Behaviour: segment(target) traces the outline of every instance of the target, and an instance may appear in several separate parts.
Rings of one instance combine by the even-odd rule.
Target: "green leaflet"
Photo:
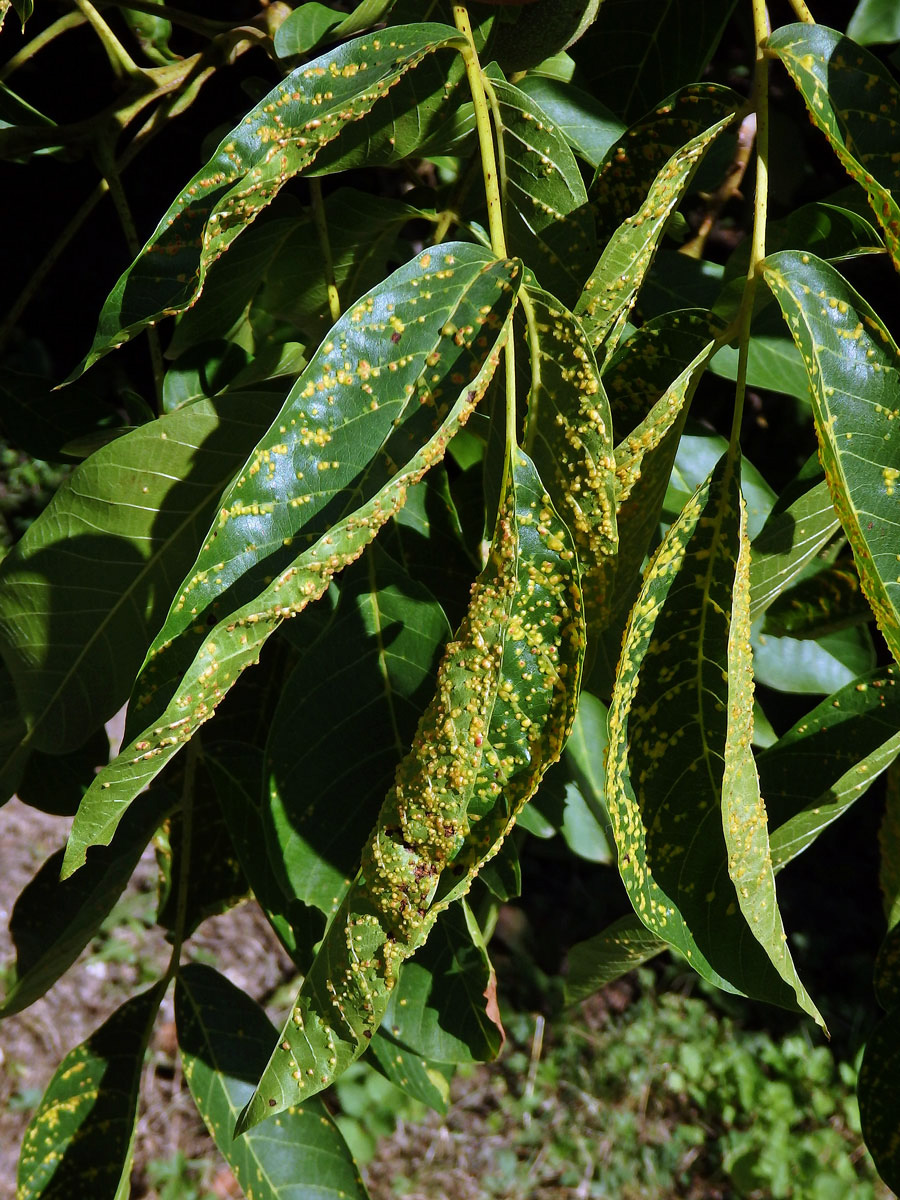
[[[676,150],[657,174],[638,210],[614,229],[576,305],[575,312],[582,319],[592,345],[596,348],[603,346],[606,359],[615,348],[626,320],[652,262],[669,217],[675,211],[706,151],[733,120],[735,105],[729,113]]]
[[[655,935],[633,913],[618,919],[600,933],[571,947],[567,956],[568,966],[565,989],[566,1004],[575,1004],[659,954],[667,947],[667,942]]]
[[[114,287],[101,312],[93,344],[77,374],[150,323],[186,309],[202,289],[208,267],[274,197],[288,179],[312,166],[320,150],[361,117],[427,54],[460,41],[458,32],[440,24],[419,24],[363,36],[332,49],[300,67],[267,94],[221,142],[209,161],[201,168],[166,212],[148,242]]]
[[[487,566],[474,587],[469,610],[439,669],[436,691],[363,853],[361,871],[331,923],[254,1096],[237,1126],[242,1131],[328,1084],[365,1050],[385,1011],[401,965],[426,938],[440,912],[468,890],[482,863],[494,854],[548,765],[558,758],[574,717],[583,645],[577,563],[568,532],[553,510],[529,458],[514,450]]]
[[[452,1070],[452,1066],[433,1064],[412,1052],[381,1030],[371,1038],[369,1064],[385,1076],[388,1080],[407,1094],[442,1114],[446,1114],[449,1103],[449,1074]]]
[[[597,167],[611,146],[625,131],[624,124],[606,106],[594,99],[591,94],[572,84],[537,74],[529,74],[516,85],[547,113],[574,151],[592,167]]]
[[[46,509],[0,566],[0,651],[15,683],[20,707],[28,725],[27,744],[57,753],[76,748],[126,701],[144,650],[161,624],[174,587],[191,563],[215,509],[216,496],[274,415],[276,400],[261,395],[249,402],[246,396],[204,401],[136,429],[96,452],[63,484]]]
[[[885,915],[889,929],[897,924],[900,919],[900,769],[891,763],[886,774],[886,793],[885,810],[879,830],[879,849],[880,853],[879,882]]]
[[[70,874],[83,860],[85,846],[107,841],[126,806],[212,712],[242,671],[257,660],[261,647],[277,626],[323,594],[336,573],[355,559],[405,500],[407,489],[441,458],[451,436],[466,421],[493,373],[521,273],[516,262],[497,262],[477,247],[448,243],[402,267],[341,319],[289,394],[281,413],[221,501],[220,515],[150,652],[129,711],[128,744],[85,794],[71,833],[64,871]]]
[[[118,1196],[129,1171],[141,1069],[147,1044],[165,987],[161,982],[124,1003],[97,1031],[63,1058],[26,1132],[18,1168],[16,1200],[83,1200]]]
[[[768,846],[767,823],[752,754],[752,676],[749,645],[749,551],[737,463],[726,453],[674,523],[650,563],[627,628],[609,716],[608,805],[618,846],[620,871],[636,912],[649,930],[682,951],[700,974],[723,987],[819,1015],[795,973],[781,925]]]
[[[610,565],[617,548],[612,422],[608,402],[590,344],[579,321],[555,297],[536,288],[528,288],[528,301],[521,306],[526,318],[531,380],[528,404],[526,443],[555,507],[573,533],[580,560],[586,617],[589,623],[604,599]]]
[[[596,259],[597,245],[587,194],[576,159],[558,126],[527,93],[500,79],[490,83],[497,100],[501,121],[502,157],[505,165],[507,216],[507,238],[510,252],[522,257],[543,285],[569,305],[574,304],[584,284],[583,264]]]
[[[900,431],[893,423],[900,414],[900,376],[897,347],[879,318],[833,267],[810,255],[785,250],[766,259],[765,279],[778,301],[808,368],[820,454],[834,505],[853,551],[863,590],[894,658],[900,658],[900,540],[896,533],[896,481],[900,480]]]
[[[862,795],[900,751],[900,673],[895,666],[873,670],[827,697],[758,758],[761,791],[765,797],[772,833],[770,838],[773,861],[777,869],[795,857]]]
[[[343,580],[338,608],[328,627],[302,658],[285,685],[267,740],[262,818],[272,875],[283,882],[287,893],[329,915],[336,910],[358,866],[362,840],[373,824],[432,690],[437,660],[452,631],[439,604],[381,551],[376,543]],[[316,730],[318,736],[298,738],[297,729]]]
[[[175,991],[175,1013],[179,1046],[190,1091],[203,1120],[245,1194],[257,1200],[307,1200],[365,1200],[367,1193],[351,1154],[325,1106],[315,1098],[280,1115],[262,1131],[252,1131],[240,1138],[233,1137],[234,1121],[252,1090],[276,1031],[259,1005],[212,968],[194,963],[180,970]]]
[[[888,70],[875,56],[840,33],[824,26],[799,23],[780,28],[768,39],[768,46],[782,61],[804,99],[811,120],[823,132],[846,170],[865,189],[876,217],[884,229],[888,248],[896,267],[900,270],[900,205],[895,197],[900,194],[900,169],[894,153],[897,123],[900,118],[900,89]]]
[[[39,998],[69,969],[97,932],[124,889],[155,830],[178,801],[165,787],[150,791],[122,823],[111,846],[93,850],[83,871],[73,878],[60,882],[59,873],[63,853],[62,849],[51,855],[18,897],[9,922],[10,935],[16,951],[15,971],[0,1007],[0,1019],[19,1012]]]
[[[861,592],[858,576],[851,561],[846,560],[824,569],[800,581],[777,598],[767,610],[763,628],[764,633],[776,636],[788,636],[801,639],[816,639],[827,634],[871,621],[871,610]]]
[[[750,573],[750,615],[753,622],[785,591],[829,540],[840,525],[832,503],[827,482],[818,471],[800,484],[800,493],[783,506],[774,508],[760,531],[753,540]]]

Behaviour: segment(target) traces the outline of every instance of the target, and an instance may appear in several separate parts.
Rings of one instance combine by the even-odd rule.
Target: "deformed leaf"
[[[526,443],[555,507],[573,533],[580,560],[586,619],[589,623],[604,600],[610,564],[616,551],[615,487],[611,413],[594,355],[580,322],[551,294],[531,287],[521,307],[527,323],[528,359],[531,371],[526,432]]]
[[[749,554],[737,459],[727,453],[688,503],[651,560],[627,627],[609,716],[608,805],[618,846],[620,871],[637,914],[652,932],[680,950],[702,976],[723,987],[818,1015],[795,972],[782,930],[768,846],[767,821],[752,755],[752,676],[749,645]]]
[[[820,452],[833,503],[852,548],[862,587],[894,659],[900,659],[900,579],[894,497],[900,475],[900,436],[894,423],[900,415],[900,353],[882,321],[832,266],[810,255],[785,250],[766,259],[765,279],[780,304],[789,328],[807,363]]]
[[[131,812],[119,828],[111,846],[93,849],[82,872],[72,879],[60,881],[59,872],[64,850],[53,853],[19,896],[9,922],[10,935],[16,951],[16,963],[7,992],[0,1006],[0,1019],[24,1009],[45,993],[71,966],[98,931],[124,889],[154,832],[178,801],[166,788],[153,788]]]
[[[53,1077],[25,1134],[17,1175],[17,1200],[68,1200],[85,1194],[85,1180],[91,1180],[91,1197],[115,1197],[127,1183],[142,1063],[155,1017],[166,987],[162,982],[124,1003],[95,1033],[65,1056]]]
[[[48,505],[0,566],[0,651],[11,674],[28,730],[27,745],[58,754],[77,747],[125,703],[146,648],[161,624],[173,591],[193,560],[215,508],[217,496],[276,412],[277,398],[260,395],[251,404],[241,396],[201,402],[136,429],[95,453],[64,482]]]
[[[167,211],[139,255],[120,278],[104,305],[91,349],[78,373],[153,321],[185,310],[201,291],[209,265],[220,256],[289,178],[309,168],[322,148],[339,136],[344,128],[367,113],[421,59],[441,47],[459,43],[460,33],[448,26],[426,23],[398,27],[352,40],[297,68],[272,90],[223,139],[210,159],[191,179]]]
[[[567,530],[555,513],[529,458],[514,450],[487,566],[474,587],[469,610],[439,669],[435,697],[426,710],[363,853],[361,870],[328,929],[253,1099],[242,1114],[238,1129],[246,1129],[329,1083],[363,1052],[384,1014],[401,965],[426,938],[440,912],[468,890],[482,863],[494,854],[547,767],[558,758],[574,717],[583,648],[583,629],[575,554]]]
[[[185,1076],[198,1111],[245,1194],[259,1200],[294,1200],[299,1197],[326,1200],[365,1200],[367,1193],[352,1155],[324,1105],[313,1098],[280,1114],[262,1130],[234,1138],[233,1125],[264,1065],[276,1031],[259,1005],[211,967],[193,963],[180,970],[175,991],[176,1027]]]
[[[575,313],[582,318],[592,345],[596,348],[604,345],[606,358],[614,350],[625,322],[652,262],[667,222],[683,197],[696,170],[710,146],[731,123],[737,105],[729,104],[727,114],[680,146],[657,173],[638,210],[616,226],[587,282],[575,308]]]
[[[618,919],[600,933],[571,947],[567,955],[568,965],[565,989],[566,1004],[575,1004],[648,961],[667,948],[668,943],[650,931],[643,922],[632,914]]]
[[[77,813],[63,870],[76,870],[88,845],[107,841],[128,804],[212,713],[242,671],[257,660],[262,645],[280,624],[323,595],[335,574],[355,559],[405,501],[407,489],[443,456],[448,440],[470,415],[494,371],[521,273],[515,261],[498,262],[480,248],[450,242],[404,266],[342,317],[289,394],[281,413],[222,499],[219,516],[150,651],[130,705],[125,749],[96,779]]]
[[[571,306],[581,293],[587,264],[596,259],[597,247],[593,218],[588,205],[588,197],[576,159],[560,129],[529,94],[500,79],[491,83],[499,108],[506,177],[507,213],[507,237],[510,251],[522,257],[544,287]]]
[[[888,248],[896,267],[900,269],[900,169],[894,150],[897,124],[900,119],[900,88],[890,72],[875,56],[843,34],[819,24],[797,23],[781,27],[768,39],[767,47],[781,59],[806,103],[810,119],[823,132],[846,170],[865,189],[876,217],[884,229]]]

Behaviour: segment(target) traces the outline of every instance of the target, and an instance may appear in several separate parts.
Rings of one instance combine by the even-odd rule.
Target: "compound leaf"
[[[128,804],[213,712],[243,669],[257,661],[261,647],[278,626],[324,593],[336,573],[358,557],[389,517],[403,505],[407,489],[441,458],[451,436],[468,418],[493,373],[521,272],[515,261],[499,262],[477,247],[450,242],[402,267],[342,317],[290,392],[281,413],[223,497],[218,518],[150,650],[130,706],[125,749],[96,779],[82,801],[71,833],[64,870],[69,874],[82,862],[86,846],[107,841]]]

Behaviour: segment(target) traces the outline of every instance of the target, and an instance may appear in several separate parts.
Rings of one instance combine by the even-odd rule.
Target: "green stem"
[[[10,58],[0,71],[0,81],[4,81],[20,67],[26,63],[45,46],[70,29],[85,24],[87,19],[82,12],[69,13],[58,19],[37,35],[18,52]]]
[[[460,48],[473,101],[488,213],[488,222],[492,248],[498,258],[506,257],[507,251],[502,216],[502,206],[493,137],[491,127],[488,103],[485,94],[483,77],[474,42],[466,5],[454,4],[453,9],[454,21],[464,40]]]
[[[789,0],[790,4],[799,20],[805,23],[815,24],[815,21],[811,13],[804,0]]]
[[[133,77],[143,77],[143,73],[90,0],[73,0],[97,34],[103,45],[114,71],[118,76]]]
[[[324,207],[321,183],[318,178],[311,178],[310,185],[313,217],[323,258],[325,280],[331,318],[334,324],[339,320],[342,310],[334,272],[334,267]]]
[[[523,288],[519,295],[526,321],[527,335],[530,362],[531,376],[526,422],[525,441],[526,452],[531,456],[537,431],[537,422],[539,406],[539,394],[541,382],[541,365],[540,344],[534,308],[527,290]]]
[[[761,264],[765,258],[768,187],[768,153],[769,131],[768,104],[768,61],[764,51],[764,44],[769,32],[765,0],[751,0],[752,4],[756,50],[753,95],[757,116],[756,141],[756,171],[753,227],[747,279],[737,320],[739,347],[735,403],[731,433],[731,449],[736,451],[739,442],[745,395],[750,336],[755,294]]]
[[[188,908],[187,899],[190,876],[190,860],[192,852],[194,792],[197,762],[202,755],[199,736],[195,735],[186,748],[180,813],[181,819],[181,845],[176,897],[176,912],[170,960],[164,977],[167,984],[175,975],[178,968],[185,936]]]

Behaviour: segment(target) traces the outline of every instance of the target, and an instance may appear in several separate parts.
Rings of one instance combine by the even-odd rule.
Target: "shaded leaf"
[[[450,242],[402,267],[338,322],[288,396],[280,415],[223,497],[218,518],[149,653],[130,706],[125,749],[94,782],[77,813],[64,870],[76,870],[87,845],[107,841],[126,806],[213,712],[240,672],[256,661],[270,633],[325,592],[335,574],[358,556],[392,514],[404,505],[407,489],[441,458],[451,436],[468,418],[493,373],[520,273],[515,261],[497,262],[479,248]]]
[[[591,81],[594,94],[631,124],[677,88],[701,78],[734,8],[734,0],[693,0],[689,13],[671,0],[603,0],[595,23],[587,35],[578,59]]]
[[[554,511],[529,458],[514,450],[488,564],[474,587],[469,610],[439,669],[436,694],[422,718],[410,752],[402,763],[363,853],[361,871],[331,923],[255,1095],[240,1119],[244,1130],[289,1104],[298,1091],[296,1071],[307,1093],[330,1082],[362,1053],[385,1011],[401,965],[426,938],[440,912],[468,890],[482,863],[494,854],[547,767],[558,758],[574,717],[583,642],[576,560],[568,532]]]
[[[582,290],[586,265],[597,257],[597,244],[586,190],[575,157],[560,129],[530,95],[500,79],[490,82],[499,106],[506,178],[506,236],[511,253],[521,255],[542,285],[571,307]]]
[[[374,822],[433,687],[437,659],[452,630],[434,597],[389,560],[375,545],[344,580],[338,609],[326,630],[302,658],[286,684],[267,740],[262,820],[272,875],[283,882],[285,893],[330,915],[335,911],[358,868],[363,839]],[[317,730],[316,737],[297,737],[297,729]]]
[[[100,1200],[117,1197],[130,1169],[131,1151],[142,1063],[156,1014],[166,986],[160,983],[124,1003],[94,1034],[66,1055],[54,1075],[25,1134],[17,1178],[17,1200],[67,1200],[85,1194],[85,1181],[90,1180],[90,1195]]]
[[[890,43],[900,40],[900,11],[891,0],[859,0],[847,27],[847,36],[860,45],[875,43]]]
[[[766,815],[751,751],[752,677],[749,648],[749,553],[737,462],[725,455],[670,529],[650,563],[627,628],[609,718],[608,805],[618,846],[620,871],[637,914],[650,930],[685,954],[698,974],[723,987],[818,1015],[795,973],[782,929],[769,854]]]
[[[886,774],[886,794],[884,814],[879,830],[879,847],[880,853],[879,882],[888,929],[900,922],[900,769],[891,763]]]
[[[106,730],[101,727],[78,749],[60,756],[35,751],[30,755],[15,792],[22,802],[49,814],[73,816],[85,791],[92,781],[97,768],[105,765],[109,761],[110,745]]]
[[[881,320],[833,267],[811,256],[785,250],[766,259],[765,278],[778,301],[793,336],[807,364],[822,462],[836,510],[853,551],[862,587],[895,660],[900,657],[900,577],[897,570],[896,503],[894,492],[900,476],[900,439],[893,423],[900,414],[900,364],[896,345]]]
[[[488,1061],[495,1058],[502,1043],[501,1033],[487,1014],[486,992],[494,974],[482,941],[473,940],[462,901],[443,912],[425,946],[404,967],[393,990],[384,1018],[382,1029],[415,1054],[441,1062],[463,1063]]]
[[[324,145],[338,137],[344,128],[367,113],[419,60],[440,47],[458,43],[460,34],[449,26],[426,24],[392,28],[381,35],[367,35],[339,46],[295,70],[267,94],[221,142],[208,162],[200,169],[163,216],[151,238],[114,287],[101,312],[93,345],[78,372],[155,320],[187,309],[202,288],[208,267],[274,197],[286,180],[310,167]]]
[[[826,136],[845,169],[866,191],[876,217],[884,229],[888,248],[896,266],[900,270],[900,206],[894,196],[900,194],[900,165],[893,154],[900,111],[900,88],[885,66],[875,56],[840,33],[821,25],[797,23],[777,29],[766,44],[780,58],[804,99],[811,120]]]
[[[441,1114],[447,1113],[449,1100],[449,1083],[443,1071],[406,1048],[391,1037],[383,1029],[373,1035],[370,1044],[370,1052],[374,1060],[372,1064],[392,1083],[408,1095],[420,1101]]]
[[[193,559],[215,508],[217,495],[271,419],[277,399],[223,397],[214,402],[205,401],[136,429],[95,453],[64,482],[48,506],[0,565],[0,650],[12,676],[27,729],[27,744],[56,754],[76,748],[126,701],[146,647],[161,624],[175,587]]]
[[[576,1004],[657,955],[667,948],[668,943],[651,932],[634,914],[621,917],[600,933],[571,947],[567,955],[568,969],[565,986],[565,999],[567,1004]]]
[[[765,797],[772,832],[770,839],[774,866],[779,867],[794,858],[849,807],[891,763],[900,749],[900,690],[898,668],[891,666],[869,672],[827,697],[758,757],[760,786]]]
[[[900,1070],[900,1039],[898,1035],[899,1008],[895,1008],[879,1022],[868,1039],[859,1072],[857,1088],[863,1137],[880,1176],[893,1191],[900,1191],[900,1139],[897,1132],[900,1127],[900,1103],[896,1083]]]
[[[123,821],[110,847],[92,849],[84,868],[76,877],[60,882],[59,873],[63,855],[62,848],[51,855],[18,897],[8,927],[17,957],[5,998],[0,1006],[0,1019],[23,1010],[41,996],[68,970],[95,935],[123,891],[151,837],[178,800],[163,787],[152,789]]]
[[[260,1006],[211,967],[191,963],[179,972],[175,995],[177,1035],[187,1081],[199,1113],[245,1194],[260,1200],[365,1200],[367,1193],[350,1152],[323,1103],[312,1099],[279,1115],[263,1129],[235,1139],[232,1132],[236,1118],[254,1087],[276,1032]]]
[[[861,592],[858,576],[851,562],[827,567],[804,579],[778,596],[766,612],[763,631],[767,634],[805,639],[812,639],[871,620],[871,610]]]
[[[668,220],[679,204],[696,170],[710,146],[730,123],[737,106],[729,100],[724,103],[726,115],[681,145],[658,171],[647,192],[641,187],[643,198],[639,208],[622,223],[620,214],[630,208],[617,208],[616,226],[587,282],[575,308],[576,315],[581,316],[593,347],[605,346],[606,357],[615,349],[626,319],[651,264]]]
[[[595,169],[611,147],[625,131],[624,123],[609,109],[592,95],[571,83],[538,74],[529,74],[517,84],[518,88],[527,95],[550,117],[576,154]]]

